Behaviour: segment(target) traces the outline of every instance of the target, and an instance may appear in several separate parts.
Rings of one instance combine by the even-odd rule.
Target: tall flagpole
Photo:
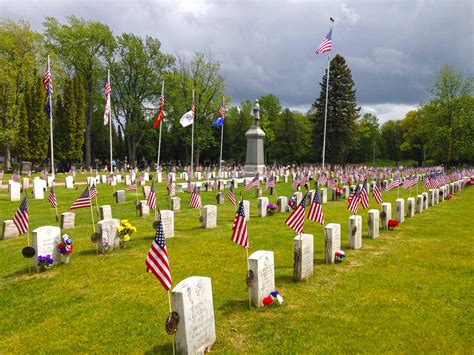
[[[326,135],[327,117],[328,97],[328,89],[330,73],[330,54],[331,52],[329,50],[328,55],[327,73],[326,92],[325,112],[324,123],[323,146],[322,159],[322,169],[324,172],[325,168],[325,155]],[[334,19],[330,18],[330,24],[331,42],[332,40],[332,33],[333,23]]]
[[[192,95],[192,103],[193,113],[192,132],[192,137],[191,156],[191,174],[190,179],[192,179],[193,175],[193,162],[194,144],[194,130],[195,112],[196,110],[194,104],[194,90],[193,88]]]
[[[53,182],[55,178],[54,163],[53,132],[52,111],[52,97],[51,86],[51,82],[48,84],[49,88],[48,92],[49,96],[48,98],[49,102],[49,111],[50,131],[51,151],[51,167]],[[50,57],[48,53],[47,62],[48,72],[50,72]]]
[[[162,123],[163,119],[162,118],[159,124],[160,125],[159,132],[159,140],[157,158],[157,176],[159,172],[160,160],[161,144],[162,130]],[[164,81],[162,81],[162,86],[161,95],[163,101],[164,99]],[[164,102],[160,102],[160,112],[161,110],[161,106],[163,103]]]
[[[222,173],[221,169],[222,159],[223,141],[223,131],[224,121],[223,119],[221,126],[221,141],[220,150],[219,167],[219,178],[222,178]],[[223,110],[225,110],[224,105],[224,95],[222,98],[222,106]],[[224,112],[222,118],[225,115]]]
[[[112,147],[112,129],[111,110],[111,101],[110,92],[107,96],[106,100],[108,100],[109,110],[108,118],[109,120],[109,131],[110,151],[110,160],[111,174],[113,174],[113,168],[112,159],[113,154]],[[110,86],[110,70],[108,70],[108,74],[107,81]],[[114,185],[114,189],[115,191],[115,187]]]

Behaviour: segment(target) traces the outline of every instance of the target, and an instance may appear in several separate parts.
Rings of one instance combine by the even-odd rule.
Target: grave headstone
[[[34,266],[38,267],[38,256],[45,256],[50,255],[54,260],[54,265],[60,261],[60,254],[59,250],[57,246],[61,241],[61,231],[59,227],[55,226],[43,226],[36,229],[32,231],[32,246],[35,250],[35,255],[33,261]]]
[[[13,220],[4,220],[3,223],[2,240],[4,240],[14,238],[19,236],[20,234],[18,229],[14,223]]]
[[[245,215],[245,219],[247,222],[250,218],[250,202],[247,200],[243,200],[244,211]]]
[[[308,191],[308,195],[307,199],[308,197],[307,203],[310,204],[311,202],[312,201],[313,201],[315,193],[315,190],[310,190]]]
[[[149,216],[150,214],[150,209],[148,205],[147,204],[147,200],[140,200],[139,203],[139,215],[143,217]]]
[[[343,185],[343,194],[345,199],[348,199],[350,195],[350,190],[349,186],[345,185],[344,187]]]
[[[431,188],[428,192],[428,206],[430,207],[434,206],[435,202],[435,191],[432,189]]]
[[[312,234],[302,234],[294,237],[294,268],[293,279],[297,281],[301,281],[309,278],[313,274],[314,264],[313,260],[314,258],[313,251],[314,247],[313,240],[314,239]]]
[[[428,194],[427,192],[423,192],[422,194],[423,198],[423,208],[424,210],[428,209]]]
[[[360,249],[362,245],[362,216],[358,215],[353,215],[349,217],[349,226],[348,230],[349,240],[349,248],[352,249]]]
[[[278,211],[281,213],[286,212],[287,212],[288,208],[288,198],[285,196],[279,196],[277,200]]]
[[[296,200],[296,204],[299,205],[301,203],[302,199],[302,192],[298,192],[300,191],[296,192],[293,195]]]
[[[117,190],[115,194],[115,197],[116,203],[124,203],[126,199],[125,191],[123,190]]]
[[[392,218],[391,203],[382,203],[382,210],[381,217],[382,225],[384,230],[388,230],[388,221]]]
[[[216,228],[217,224],[217,206],[215,205],[206,205],[203,207],[202,216],[202,227],[207,229]]]
[[[180,207],[181,199],[180,197],[172,197],[171,200],[171,208],[173,212],[175,212],[180,211]]]
[[[400,224],[404,222],[405,214],[404,199],[402,198],[397,198],[396,201],[396,218],[397,220]]]
[[[33,181],[33,198],[36,199],[44,199],[44,194],[46,187],[46,181],[41,179],[36,179],[34,180]]]
[[[178,313],[179,317],[179,325],[175,335],[176,349],[179,354],[204,354],[210,351],[216,340],[215,320],[214,315],[213,301],[211,279],[207,277],[192,276],[178,283],[172,290],[172,310]]]
[[[108,219],[112,219],[112,210],[110,205],[103,205],[99,207],[100,220]]]
[[[422,213],[424,208],[423,209],[424,205],[423,200],[423,195],[419,195],[417,196],[416,205],[416,213]]]
[[[143,195],[145,199],[148,199],[148,195],[150,194],[151,188],[150,186],[143,186],[142,189]]]
[[[118,249],[120,245],[119,239],[117,236],[117,229],[120,225],[120,219],[105,219],[97,222],[98,228],[98,232],[100,236],[98,243],[98,253],[105,253],[110,250]]]
[[[160,212],[162,221],[165,238],[170,238],[174,237],[174,212],[171,210],[161,210]],[[159,219],[158,215],[157,216]]]
[[[69,175],[65,178],[65,185],[66,189],[73,189],[74,187],[74,180],[73,176]]]
[[[51,187],[55,179],[54,180],[53,176],[48,176],[46,181],[45,182],[45,189],[47,185],[48,188],[49,187]]]
[[[162,173],[157,173],[157,181],[158,183],[162,183],[163,179]]]
[[[330,223],[325,226],[325,259],[326,263],[334,264],[335,260],[335,255],[336,251],[340,250],[340,224]]]
[[[96,179],[93,177],[89,177],[91,176],[87,177],[87,183],[89,187],[93,186],[96,182]]]
[[[20,201],[21,197],[21,185],[18,183],[12,180],[9,180],[8,185],[8,191],[9,201]],[[35,186],[35,181],[33,181],[33,186]],[[42,188],[41,191],[43,191]]]
[[[439,189],[437,188],[435,189],[434,190],[434,204],[438,204],[439,202]]]
[[[125,178],[125,185],[127,186],[131,185],[131,179],[129,175],[126,175]]]
[[[263,196],[263,192],[262,188],[257,188],[257,197],[259,198]]]
[[[249,266],[249,270],[253,276],[253,280],[248,290],[251,303],[258,308],[263,306],[262,300],[275,290],[274,265],[274,253],[271,251],[260,250],[253,253],[248,260]]]
[[[145,183],[146,181],[150,181],[149,173],[148,172],[144,172],[143,175]]]
[[[30,183],[29,178],[22,178],[22,186],[23,190],[25,190],[29,188],[30,187]]]
[[[73,229],[75,226],[75,213],[71,212],[65,212],[61,214],[60,228],[63,229]]]
[[[411,197],[410,196],[407,200],[407,217],[411,218],[412,217],[414,216],[415,212],[415,198]]]
[[[322,188],[319,190],[320,194],[321,200],[323,204],[327,203],[327,190],[326,188]]]
[[[121,183],[122,181],[122,175],[117,175],[115,176],[116,180],[116,183]]]
[[[106,175],[101,175],[100,177],[100,181],[103,185],[104,184],[107,182],[107,178]]]
[[[368,237],[372,239],[380,237],[379,236],[379,228],[380,230],[379,223],[380,225],[379,214],[380,216],[379,210],[375,209],[370,209],[368,212]]]
[[[225,196],[223,192],[218,192],[216,196],[216,200],[218,204],[224,204],[225,202]]]
[[[266,217],[267,215],[267,208],[269,201],[268,197],[260,197],[259,196],[257,206],[258,204],[258,216],[261,217]]]

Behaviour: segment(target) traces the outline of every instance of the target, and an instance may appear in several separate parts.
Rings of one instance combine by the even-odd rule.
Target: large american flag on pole
[[[164,231],[161,219],[161,216],[156,231],[156,233],[146,259],[147,272],[153,273],[160,283],[162,284],[166,291],[170,290],[172,284],[169,261],[166,247]]]
[[[84,191],[79,197],[73,204],[70,208],[70,210],[75,209],[89,207],[91,206],[91,199],[90,194],[89,187],[86,187],[86,189]]]
[[[104,86],[104,94],[106,103],[105,107],[104,116],[104,125],[107,125],[108,121],[110,117],[111,109],[111,104],[110,95],[112,91],[112,90],[111,86],[109,82],[106,82]]]
[[[29,229],[28,205],[28,201],[26,196],[25,196],[14,216],[13,221],[16,226],[21,234],[26,233]]]
[[[153,125],[154,130],[158,125],[159,125],[163,118],[163,113],[165,101],[163,93],[161,93],[160,98],[160,106],[158,115]]]
[[[307,193],[303,198],[300,204],[292,212],[285,222],[288,226],[298,234],[299,234],[303,233],[304,219],[305,215],[306,203]]]
[[[56,197],[54,188],[54,184],[53,184],[48,195],[48,200],[54,208],[56,208],[58,207],[57,203],[57,199]]]
[[[314,197],[311,203],[309,213],[307,218],[311,220],[319,223],[323,225],[324,225],[324,217],[322,207],[322,202],[319,194],[319,190],[317,186],[316,188],[314,196]]]
[[[233,230],[231,240],[245,248],[248,248],[249,245],[247,228],[246,223],[244,206],[242,200],[241,200],[238,207],[232,228]]]
[[[45,110],[48,117],[49,118],[50,118],[51,110],[51,99],[53,92],[53,82],[52,77],[49,66],[46,72],[44,75],[43,80],[43,84],[46,91],[47,103],[46,101]]]
[[[320,44],[316,51],[317,54],[322,54],[326,52],[330,52],[331,51],[332,43],[332,28]]]

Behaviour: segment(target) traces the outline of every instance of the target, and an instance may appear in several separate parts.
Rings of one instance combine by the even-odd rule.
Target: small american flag
[[[308,215],[308,219],[320,223],[320,224],[324,225],[324,217],[322,207],[322,202],[319,193],[318,187],[316,187],[315,194],[310,206],[309,214]]]
[[[73,204],[70,208],[70,210],[75,209],[87,207],[90,207],[91,205],[91,198],[90,194],[89,187],[86,187],[86,188],[84,191],[79,197]]]
[[[56,208],[58,207],[57,203],[57,199],[55,194],[54,185],[55,184],[53,184],[48,195],[48,201],[51,203],[52,207]]]
[[[233,230],[231,240],[245,248],[248,248],[249,245],[247,228],[246,223],[244,206],[242,200],[241,200],[238,207],[232,228]]]
[[[303,233],[304,219],[305,216],[306,202],[307,195],[305,195],[302,200],[300,204],[292,212],[285,222],[288,226],[298,234],[299,234]]]
[[[166,246],[164,231],[162,223],[161,218],[160,218],[154,239],[153,238],[152,244],[146,259],[147,272],[153,273],[158,280],[163,286],[165,290],[170,291],[172,283],[171,278],[170,268]]]
[[[266,185],[266,189],[270,188],[274,188],[275,186],[275,180],[273,176],[274,175],[270,175],[267,179]]]
[[[378,179],[375,185],[374,183],[374,187],[372,193],[377,203],[380,204],[382,203],[382,198],[380,186],[380,182]]]
[[[316,50],[316,54],[320,54],[331,51],[332,43],[332,28],[330,31],[323,40],[319,46]]]
[[[259,185],[259,175],[257,174],[254,178],[245,185],[245,190],[247,191],[254,187],[258,187]]]
[[[424,187],[427,188],[432,188],[434,184],[433,183],[431,177],[432,176],[426,176],[425,179]]]
[[[16,226],[21,234],[26,233],[29,229],[28,207],[28,201],[26,196],[25,196],[14,216],[13,221]]]
[[[173,187],[173,180],[172,176],[169,176],[168,181],[167,187],[168,195],[172,195],[173,193],[174,188]]]
[[[228,198],[231,203],[235,206],[236,205],[236,201],[234,191],[234,185],[233,180],[232,182],[229,189],[228,194]]]
[[[351,195],[348,200],[348,210],[349,210],[355,214],[357,213],[359,203],[361,202],[360,191],[360,189],[358,185]]]
[[[191,197],[189,203],[190,206],[194,208],[201,208],[202,206],[201,201],[201,197],[197,188],[198,187],[194,187],[193,192],[192,190]]]
[[[293,180],[292,184],[292,188],[296,190],[301,183],[301,179],[299,174],[297,174]]]
[[[386,190],[387,192],[399,186],[400,184],[400,177],[398,173],[394,178],[392,182],[386,187]]]
[[[335,179],[330,179],[328,182],[328,187],[332,189],[335,189],[337,185],[337,180]]]
[[[414,177],[409,177],[405,179],[402,186],[404,189],[408,189],[416,185],[418,181],[418,179],[417,178],[413,176]]]
[[[362,188],[360,192],[360,202],[363,208],[366,209],[368,208],[369,204],[369,197],[368,193],[367,180],[365,180],[363,184]]]
[[[153,181],[152,184],[150,192],[147,199],[147,204],[149,207],[150,208],[154,210],[156,209],[156,199],[155,186]]]
[[[93,184],[89,191],[90,191],[90,196],[91,200],[95,198],[97,195],[97,189],[95,185],[96,184]]]
[[[20,176],[19,171],[15,171],[11,178],[11,180],[16,181],[14,182],[18,182],[20,178]]]
[[[104,125],[107,125],[108,122],[110,117],[111,109],[111,104],[110,95],[112,91],[112,90],[111,86],[109,82],[106,82],[104,86],[104,94],[106,103],[105,107],[104,116]]]
[[[325,175],[321,175],[318,180],[319,184],[323,185],[322,186],[326,185],[327,181],[327,179]]]
[[[136,180],[135,178],[127,188],[127,191],[133,191],[137,190],[137,185]]]

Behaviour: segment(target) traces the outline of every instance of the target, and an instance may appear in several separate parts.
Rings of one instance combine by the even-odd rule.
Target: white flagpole
[[[193,161],[194,143],[194,129],[195,113],[196,109],[194,105],[194,90],[193,88],[192,95],[192,104],[194,108],[193,116],[192,129],[192,137],[191,156],[191,174],[190,179],[192,179],[193,173]]]
[[[112,129],[111,110],[111,99],[110,94],[108,94],[106,100],[108,100],[109,110],[108,118],[109,120],[109,131],[110,151],[110,166],[111,170],[110,171],[112,175],[113,173],[113,166],[112,161],[113,157],[112,144]],[[108,74],[107,81],[110,86],[110,70],[108,70]],[[115,191],[115,184],[114,186],[114,193]]]
[[[160,160],[161,144],[162,128],[162,119],[159,124],[160,125],[159,132],[159,140],[157,158],[157,176],[159,172]],[[163,98],[164,101],[164,81],[162,81],[162,86],[161,95]],[[161,105],[162,103],[160,101],[160,111],[161,109]]]
[[[52,94],[50,89],[49,91],[49,99],[48,97],[49,103],[49,107],[50,111],[49,112],[50,130],[51,150],[51,167],[53,182],[55,178],[54,163],[54,150],[53,145],[54,147],[53,140],[53,132],[52,111]],[[50,56],[48,54],[47,60],[47,64],[48,70],[49,71],[51,76],[50,67]],[[49,84],[51,88],[51,85]]]
[[[325,155],[326,135],[327,117],[328,97],[328,89],[330,73],[330,54],[331,52],[329,50],[328,57],[327,73],[326,92],[325,112],[324,123],[323,146],[322,157],[322,169],[324,172],[325,168]],[[331,17],[330,22],[330,28],[331,36],[332,36],[333,20]]]
[[[223,141],[223,133],[224,119],[221,126],[221,141],[220,150],[219,167],[219,178],[222,178],[222,174],[221,167],[222,159]],[[224,104],[224,95],[222,98],[222,106],[224,109],[225,111]]]

